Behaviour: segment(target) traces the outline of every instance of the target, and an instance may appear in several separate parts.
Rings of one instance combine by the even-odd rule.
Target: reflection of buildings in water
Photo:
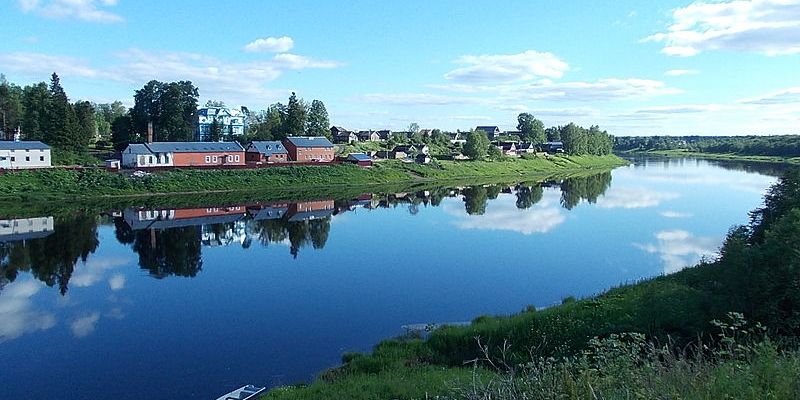
[[[6,219],[0,220],[0,242],[9,242],[20,241],[43,238],[51,235],[54,231],[54,219],[51,215],[46,217],[40,217],[16,219]]]
[[[175,209],[138,209],[132,208],[126,209],[123,213],[123,217],[130,227],[134,230],[157,229],[164,229],[213,224],[219,224],[235,222],[244,217],[245,213],[245,207],[241,206],[234,206],[232,207],[218,207]]]
[[[238,220],[231,224],[217,225],[202,225],[201,230],[201,243],[203,246],[214,247],[225,246],[236,243],[241,245],[246,241],[248,237],[246,221]]]
[[[289,222],[294,222],[326,218],[332,216],[334,209],[334,200],[320,200],[318,201],[309,201],[305,202],[291,203],[286,214]]]

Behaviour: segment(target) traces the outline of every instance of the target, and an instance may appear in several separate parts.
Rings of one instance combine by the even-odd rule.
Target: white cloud
[[[492,119],[493,118],[489,116],[473,115],[457,115],[455,116],[450,116],[449,118],[453,120],[478,121],[487,121]]]
[[[96,257],[86,261],[79,269],[78,267],[70,280],[70,284],[74,287],[89,287],[103,280],[108,271],[125,265],[130,264],[131,260],[127,258],[108,258]]]
[[[702,113],[712,111],[717,111],[723,108],[722,106],[713,104],[702,105],[692,104],[686,105],[656,106],[640,108],[640,109],[634,111],[634,114],[677,114],[698,113]]]
[[[31,299],[40,291],[44,284],[33,280],[27,280],[12,283],[6,286],[0,296],[0,343],[20,337],[24,334],[52,328],[57,323],[54,315],[35,310]]]
[[[471,104],[480,103],[481,100],[473,98],[457,96],[450,96],[425,93],[372,93],[356,97],[355,100],[360,102],[407,106],[422,105],[434,105],[439,106],[459,104]]]
[[[659,213],[661,216],[666,218],[681,219],[690,218],[694,216],[694,214],[686,212],[681,212],[675,211],[667,210]]]
[[[483,215],[466,215],[463,205],[459,206],[451,202],[443,204],[444,211],[458,218],[454,223],[458,228],[466,230],[511,231],[526,235],[537,233],[546,233],[554,229],[566,220],[559,203],[560,195],[558,191],[549,190],[544,192],[542,199],[531,208],[522,210],[516,207],[516,197],[511,195],[500,195],[496,200],[490,200]]]
[[[699,74],[699,70],[689,69],[673,69],[665,72],[664,74],[668,76],[677,76],[694,75]]]
[[[656,207],[665,201],[672,200],[681,196],[677,193],[655,191],[641,187],[612,187],[601,197],[596,202],[597,206],[604,208],[619,208],[630,209]]]
[[[703,51],[724,50],[755,52],[773,56],[775,55],[800,53],[800,0],[737,0],[733,1],[709,2],[698,1],[673,11],[671,25],[665,31],[646,37],[642,41],[664,42],[663,54],[686,57],[695,55]]]
[[[541,52],[529,50],[521,53],[505,55],[467,55],[459,57],[455,62],[466,66],[448,72],[444,77],[448,80],[472,83],[489,82],[503,82],[525,80],[531,80],[538,77],[559,78],[569,69],[568,64],[550,52]]]
[[[89,22],[110,23],[117,23],[125,21],[122,17],[104,9],[118,5],[116,0],[52,0],[48,1],[34,0],[19,0],[18,3],[21,10],[26,13],[33,13],[47,18],[58,19],[71,19]]]
[[[792,104],[796,103],[800,105],[800,86],[796,87],[791,87],[757,97],[739,100],[739,103],[759,105],[769,105]]]
[[[267,84],[274,81],[287,71],[294,70],[335,68],[341,64],[333,61],[318,60],[303,56],[285,53],[279,54],[270,59],[251,62],[230,62],[196,53],[156,51],[149,51],[138,49],[130,49],[113,54],[110,64],[102,67],[91,65],[88,61],[76,58],[35,53],[20,52],[0,54],[0,68],[28,76],[42,77],[56,70],[63,79],[74,77],[130,84],[136,88],[153,79],[164,81],[189,80],[199,87],[201,96],[222,100],[232,104],[262,104],[284,96],[288,91],[265,88]]]
[[[256,39],[255,41],[251,42],[244,46],[244,51],[253,53],[264,52],[272,52],[281,53],[286,52],[295,46],[292,38],[287,36],[283,36],[281,37],[271,37]]]
[[[116,291],[120,290],[124,288],[126,282],[126,278],[124,275],[120,274],[116,274],[110,278],[109,281],[109,285],[112,290]]]
[[[643,250],[649,253],[659,254],[663,264],[663,269],[664,273],[670,273],[678,271],[682,268],[696,264],[703,257],[711,257],[717,255],[717,241],[712,238],[706,237],[697,237],[686,231],[682,230],[659,231],[654,235],[658,243],[652,244],[642,244],[634,243],[634,246]]]
[[[100,318],[100,314],[96,312],[89,315],[82,317],[76,319],[71,323],[70,328],[74,336],[79,338],[87,336],[92,333],[96,329],[96,325]]]

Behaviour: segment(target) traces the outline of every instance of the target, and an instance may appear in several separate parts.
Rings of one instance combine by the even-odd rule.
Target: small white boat
[[[252,385],[245,385],[245,386],[230,392],[222,396],[217,398],[217,400],[246,400],[257,399],[259,395],[266,391],[266,387],[259,387]]]

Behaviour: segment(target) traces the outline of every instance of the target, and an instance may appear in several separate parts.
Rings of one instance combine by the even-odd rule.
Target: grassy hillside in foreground
[[[421,165],[396,161],[377,162],[372,168],[362,168],[349,164],[321,166],[303,166],[268,168],[249,170],[178,170],[152,173],[142,177],[136,177],[124,172],[120,173],[110,172],[101,169],[71,170],[54,169],[16,172],[0,175],[0,200],[7,199],[34,200],[165,193],[193,193],[217,191],[268,190],[284,190],[292,188],[304,188],[404,183],[472,178],[516,178],[525,179],[557,173],[568,173],[591,168],[606,168],[628,164],[623,159],[611,156],[570,156],[529,159],[515,159],[496,161],[442,161],[429,165]]]
[[[800,360],[797,337],[800,327],[800,171],[792,170],[767,192],[764,207],[752,212],[749,226],[732,228],[721,249],[720,258],[674,274],[616,288],[598,296],[542,310],[529,310],[510,316],[476,318],[468,327],[446,327],[432,332],[428,339],[404,338],[381,342],[370,354],[344,354],[342,366],[325,372],[311,385],[273,389],[265,399],[423,399],[427,398],[500,399],[550,398],[554,399],[647,398],[662,394],[668,398],[761,398],[792,399],[800,395]],[[737,342],[743,332],[762,332],[761,326],[776,343],[762,337],[755,341]],[[716,322],[732,315],[742,315],[752,323],[746,324],[738,317],[727,325]],[[632,342],[625,337],[642,338]]]

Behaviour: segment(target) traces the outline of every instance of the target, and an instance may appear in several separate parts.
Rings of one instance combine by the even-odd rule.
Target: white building
[[[162,152],[164,153],[153,152],[146,144],[132,143],[121,153],[121,162],[122,166],[127,168],[148,167],[168,167],[174,165],[174,155],[170,152]]]
[[[201,141],[205,141],[209,134],[213,122],[217,121],[221,128],[220,140],[226,136],[240,136],[244,134],[247,124],[247,117],[246,112],[238,109],[219,107],[206,107],[198,109],[197,113],[196,140]]]
[[[44,168],[51,167],[51,150],[49,146],[39,141],[0,141],[0,169],[23,169]]]
[[[40,217],[16,219],[6,219],[0,220],[0,242],[8,242],[37,239],[48,236],[54,232],[54,217],[48,216],[46,217]]]

